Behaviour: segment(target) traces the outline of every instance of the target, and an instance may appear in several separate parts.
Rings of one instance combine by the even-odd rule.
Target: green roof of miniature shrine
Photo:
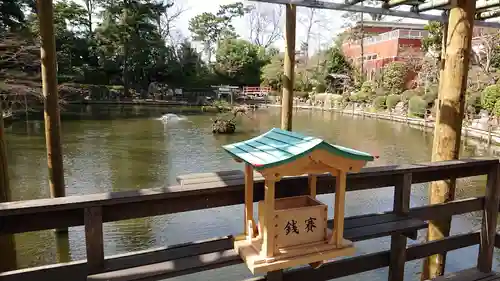
[[[291,162],[316,149],[322,149],[327,151],[332,154],[349,159],[364,161],[372,161],[375,157],[367,153],[344,147],[330,144],[321,139],[314,137],[302,135],[294,132],[274,128],[269,131],[257,137],[244,141],[223,146],[223,148],[235,157],[247,163],[260,170],[284,164]]]

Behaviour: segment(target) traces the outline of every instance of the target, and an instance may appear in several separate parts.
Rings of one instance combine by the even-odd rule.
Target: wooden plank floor
[[[433,281],[500,281],[500,274],[494,272],[488,273],[484,273],[475,268],[472,268],[461,271],[447,274],[443,276],[433,279]]]

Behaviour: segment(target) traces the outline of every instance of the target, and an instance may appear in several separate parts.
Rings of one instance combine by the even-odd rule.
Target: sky
[[[186,36],[190,35],[188,28],[190,19],[195,16],[204,12],[217,12],[219,6],[239,2],[234,0],[178,0],[179,5],[186,9],[186,11],[176,24],[182,34]],[[324,10],[320,17],[323,19],[328,19],[328,21],[322,20],[314,29],[310,44],[311,48],[310,52],[318,49],[318,43],[324,45],[331,43],[336,33],[342,29],[341,12]],[[248,18],[235,19],[233,24],[235,27],[237,33],[243,38],[248,39],[249,33]],[[297,23],[297,38],[296,43],[297,49],[300,45],[300,42],[305,40],[306,33],[304,24]],[[297,18],[305,17],[307,14],[306,8],[299,7]],[[284,40],[280,40],[274,45],[281,50],[284,51]],[[274,4],[257,3],[263,8],[271,8],[275,6]],[[256,2],[242,0],[245,5],[252,5],[257,4]],[[328,28],[321,28],[320,25],[328,25]]]
[[[317,22],[312,29],[309,46],[309,54],[313,54],[318,50],[323,50],[332,45],[335,39],[336,35],[344,29],[344,20],[342,17],[343,12],[330,10],[316,10],[315,18]],[[204,12],[209,12],[216,13],[221,5],[225,5],[237,2],[236,0],[174,0],[175,3],[173,9],[180,9],[185,10],[175,23],[176,34],[177,39],[184,38],[190,39],[189,24],[190,19]],[[299,48],[301,42],[305,41],[306,35],[306,25],[300,22],[304,22],[310,12],[309,8],[297,7],[296,44],[296,48]],[[249,39],[249,29],[248,18],[244,17],[232,21],[237,33],[244,39]],[[246,0],[239,0],[246,5],[259,5],[263,9],[273,9],[277,5],[265,3],[259,3]],[[284,52],[285,45],[284,40],[280,39],[273,45]],[[404,22],[416,22],[413,20],[409,19],[405,19]],[[282,25],[284,29],[284,11],[282,17]],[[78,3],[83,4],[83,0],[74,0]],[[394,20],[395,18],[385,20]]]
[[[310,43],[309,53],[312,54],[319,49],[324,49],[332,45],[337,34],[343,30],[345,21],[342,17],[343,11],[323,10],[316,10],[316,18],[318,22],[313,28]],[[236,0],[177,0],[176,4],[186,10],[182,17],[177,21],[176,25],[182,35],[189,37],[190,33],[188,29],[190,19],[195,16],[204,12],[217,12],[219,6],[237,2]],[[296,47],[299,48],[300,42],[305,41],[306,33],[306,26],[300,23],[301,19],[307,18],[310,9],[303,7],[298,7],[297,12],[297,21]],[[242,18],[234,21],[234,25],[238,34],[248,40],[249,32],[248,18]],[[267,8],[271,9],[277,5],[254,2],[246,0],[240,0],[246,5],[261,5],[261,8]],[[279,48],[283,52],[286,45],[282,39],[275,43],[275,47]],[[404,22],[423,22],[404,18]],[[284,12],[282,23],[284,26]],[[394,20],[398,18],[385,19],[388,20]]]

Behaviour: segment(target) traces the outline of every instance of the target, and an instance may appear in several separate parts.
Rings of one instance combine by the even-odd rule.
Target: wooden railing
[[[350,219],[361,223],[364,217],[377,217],[380,222],[391,215],[400,218],[369,228],[353,223],[352,239],[356,241],[391,235],[391,250],[348,258],[324,264],[320,269],[303,268],[271,273],[258,280],[326,280],[389,266],[389,280],[403,280],[404,262],[480,243],[478,267],[483,270],[491,270],[498,205],[499,159],[466,159],[453,161],[365,168],[360,173],[347,175],[347,191],[362,190],[395,186],[394,211],[384,214],[370,214]],[[105,257],[103,247],[103,223],[114,221],[239,204],[244,202],[244,174],[232,171],[197,175],[179,185],[162,188],[67,197],[62,198],[21,201],[0,204],[0,235],[85,225],[87,260],[23,269],[0,273],[0,281],[28,280],[141,280],[157,280],[242,263],[241,259],[232,249],[232,240],[231,236],[115,256]],[[464,199],[441,204],[409,209],[410,187],[414,184],[446,179],[469,177],[487,174],[486,196]],[[407,246],[405,236],[412,237],[409,233],[425,226],[413,220],[425,221],[444,218],[483,209],[483,224],[482,231],[448,237],[442,240]],[[276,184],[276,198],[307,194],[307,177],[289,177]],[[329,176],[320,176],[318,180],[318,194],[334,193],[335,179]],[[262,180],[256,179],[254,201],[263,200],[264,189]],[[128,274],[128,279],[118,278]]]

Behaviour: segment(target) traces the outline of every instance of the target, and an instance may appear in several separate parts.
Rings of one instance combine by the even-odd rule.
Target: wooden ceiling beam
[[[385,9],[388,9],[403,5],[410,5],[412,6],[420,4],[426,2],[423,0],[390,0],[386,2],[381,6]]]
[[[432,1],[428,1],[423,3],[419,5],[413,6],[411,10],[416,13],[419,13],[432,10],[439,9],[447,8],[451,4],[451,0],[434,0]]]
[[[365,0],[345,0],[345,4],[350,5],[355,5],[364,1]]]
[[[374,14],[379,14],[397,17],[418,19],[422,20],[446,22],[448,20],[440,15],[434,15],[422,13],[417,13],[410,11],[403,11],[388,9],[373,7],[354,5],[350,5],[343,3],[328,2],[317,0],[313,1],[309,0],[251,0],[249,1],[267,3],[288,5],[292,4],[298,6],[313,8],[353,12],[358,12]],[[500,22],[489,22],[476,20],[474,23],[475,26],[479,26],[496,28],[500,28]]]

